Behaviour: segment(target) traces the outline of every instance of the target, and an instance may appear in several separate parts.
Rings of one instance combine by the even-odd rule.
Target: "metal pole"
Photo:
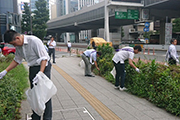
[[[107,5],[109,0],[105,0],[105,9],[104,14],[105,12],[104,18],[105,22],[104,20],[104,39],[108,42],[110,42],[109,33],[109,9]]]
[[[31,13],[32,15],[31,8],[31,0],[30,1],[30,23],[31,33],[30,33],[32,36],[32,18]]]
[[[66,6],[66,15],[69,14],[69,0],[66,0],[66,4],[65,2]],[[66,33],[66,42],[64,41],[66,43],[67,42],[70,41],[70,35],[67,31]]]

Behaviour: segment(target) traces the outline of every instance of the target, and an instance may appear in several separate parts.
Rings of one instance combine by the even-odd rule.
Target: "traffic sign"
[[[129,9],[128,8],[127,12],[117,11],[115,11],[115,19],[137,19],[135,20],[139,19],[139,10]]]
[[[115,19],[127,19],[127,12],[115,11]]]
[[[147,22],[145,23],[145,27],[149,28],[150,24],[151,23]]]
[[[148,32],[149,30],[150,29],[146,27],[142,30],[144,30],[144,32]]]
[[[139,11],[138,10],[128,9],[127,12],[127,19],[139,19]]]

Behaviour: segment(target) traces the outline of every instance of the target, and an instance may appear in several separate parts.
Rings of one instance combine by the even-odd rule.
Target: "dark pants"
[[[51,120],[52,118],[52,106],[51,99],[46,103],[46,107],[43,115],[43,120]],[[29,77],[31,89],[33,88],[33,83],[32,85],[33,81],[32,81],[33,79],[40,70],[40,66],[32,66],[34,67],[30,67],[29,70]],[[50,80],[51,75],[50,77],[51,73],[51,64],[52,63],[48,62],[48,66],[45,67],[44,73]],[[32,117],[32,120],[39,120],[42,118],[39,116],[33,111],[33,113],[31,117]]]
[[[70,52],[71,48],[72,47],[68,47],[68,51]]]
[[[119,77],[121,77],[121,82],[120,87],[123,88],[124,87],[125,79],[125,64],[121,64],[119,61],[117,64],[114,62],[113,62],[115,67],[116,73],[115,80],[116,78],[115,86],[119,86]]]
[[[53,63],[55,63],[55,49],[53,48],[49,48],[48,52],[51,60],[51,54],[53,54]]]
[[[169,65],[176,65],[176,60],[172,59],[174,58],[169,58],[169,62],[168,60]]]

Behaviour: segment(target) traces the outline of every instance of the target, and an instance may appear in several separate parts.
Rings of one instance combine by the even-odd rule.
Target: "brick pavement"
[[[75,57],[68,57],[56,58],[56,64],[53,65],[52,70],[52,80],[56,86],[58,90],[57,94],[52,98],[53,104],[53,120],[101,120],[105,119],[108,120],[112,120],[106,116],[103,112],[109,111],[111,112],[120,119],[125,120],[180,120],[180,118],[174,116],[168,113],[164,110],[155,106],[145,99],[137,97],[126,92],[114,89],[112,83],[107,82],[106,80],[99,76],[93,77],[84,77],[84,70],[78,65],[82,58]],[[22,120],[26,119],[25,118],[25,114],[31,112],[28,102],[23,100],[22,104],[22,108],[21,112],[22,116]],[[75,81],[75,83],[71,83],[71,81]],[[75,87],[78,86],[78,89]],[[59,71],[57,70],[62,69]]]

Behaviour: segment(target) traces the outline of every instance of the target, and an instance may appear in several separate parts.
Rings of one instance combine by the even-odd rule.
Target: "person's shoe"
[[[90,77],[94,77],[96,76],[90,75],[86,75],[85,76]]]
[[[115,89],[119,89],[119,86],[114,86]]]
[[[56,64],[56,62],[52,62],[55,64]]]
[[[123,87],[124,88],[119,87],[119,90],[122,91],[127,90],[127,88]]]

